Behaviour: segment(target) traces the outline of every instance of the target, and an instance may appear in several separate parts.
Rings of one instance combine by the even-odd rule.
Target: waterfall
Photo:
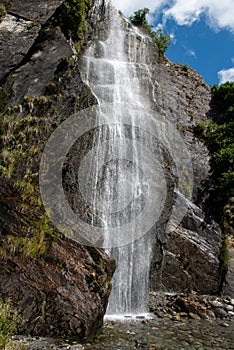
[[[94,186],[96,195],[93,199],[93,212],[101,212],[102,222],[104,229],[104,246],[108,247],[107,252],[116,260],[117,268],[112,281],[112,291],[110,297],[107,314],[141,313],[147,311],[147,300],[149,277],[149,271],[151,255],[151,242],[149,234],[135,240],[135,225],[130,225],[127,234],[132,238],[128,244],[118,243],[116,247],[112,247],[113,237],[113,231],[109,227],[121,227],[127,221],[132,220],[132,215],[140,212],[144,203],[143,197],[148,188],[141,170],[140,164],[144,156],[138,144],[138,129],[129,129],[129,125],[123,131],[123,123],[119,124],[119,114],[126,115],[126,106],[135,105],[139,110],[144,111],[145,105],[149,104],[149,98],[142,88],[138,77],[140,71],[141,77],[148,76],[147,58],[145,48],[147,44],[144,36],[131,27],[129,23],[122,19],[115,9],[110,6],[110,26],[107,38],[97,41],[90,46],[84,55],[82,73],[84,78],[100,104],[111,103],[114,109],[105,115],[106,128],[98,137],[98,144],[105,140],[105,153],[96,154],[96,173]],[[130,117],[127,124],[134,125],[135,111],[129,111]],[[131,143],[124,136],[126,132],[131,132]],[[102,169],[102,176],[100,176],[100,167],[103,162],[103,157],[105,165]],[[124,207],[128,207],[124,214],[119,210]],[[102,178],[102,195],[100,191],[100,178]],[[128,31],[122,26],[129,27]],[[131,200],[132,205],[128,205]]]
[[[149,271],[152,260],[152,273],[156,277],[160,276],[157,252],[153,247],[160,246],[159,250],[163,253],[162,246],[168,229],[178,226],[186,212],[193,187],[192,164],[186,145],[174,124],[170,123],[155,97],[154,88],[157,84],[155,78],[151,79],[152,66],[157,60],[157,51],[149,38],[134,27],[109,5],[107,8],[109,21],[102,26],[97,25],[96,36],[82,56],[80,71],[83,80],[86,84],[83,91],[83,102],[87,88],[89,98],[91,89],[92,95],[91,107],[75,113],[61,123],[52,134],[44,149],[40,165],[40,186],[41,196],[48,215],[56,226],[67,236],[84,244],[103,248],[116,260],[117,268],[112,281],[112,290],[107,311],[109,315],[137,313],[147,312],[147,298],[149,286]],[[94,12],[103,5],[103,0],[97,0]]]

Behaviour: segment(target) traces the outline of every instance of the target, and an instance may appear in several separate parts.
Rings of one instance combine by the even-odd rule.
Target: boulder
[[[44,256],[40,258],[23,258],[19,256],[0,258],[0,297],[4,299],[10,299],[21,310],[24,321],[21,331],[24,334],[39,335],[44,336],[75,337],[81,339],[95,334],[102,324],[107,305],[111,287],[110,281],[115,267],[114,261],[108,257],[102,250],[83,246],[76,242],[68,239],[64,239],[52,243]]]

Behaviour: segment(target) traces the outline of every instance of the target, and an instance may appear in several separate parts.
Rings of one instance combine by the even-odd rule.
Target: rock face
[[[1,19],[0,28],[0,40],[1,44],[0,49],[0,81],[23,60],[38,35],[42,25],[53,14],[55,10],[63,1],[59,0],[50,1],[50,4],[46,1],[39,1],[36,5],[34,1],[28,1],[24,2],[17,0],[13,1],[6,1],[5,3],[8,14]]]
[[[107,306],[108,298],[110,291],[110,280],[112,276],[114,268],[114,262],[109,259],[103,251],[92,248],[87,248],[66,238],[65,240],[53,243],[42,259],[22,259],[18,257],[0,260],[1,269],[0,276],[0,296],[4,298],[8,298],[17,303],[18,307],[23,310],[23,317],[25,321],[21,330],[25,334],[43,335],[45,336],[74,337],[83,338],[95,334],[102,324],[102,320]]]
[[[161,248],[155,254],[152,261],[151,278],[151,286],[152,290],[166,290],[178,292],[185,291],[196,291],[200,293],[218,293],[220,289],[220,266],[219,255],[222,243],[222,234],[219,226],[208,217],[195,203],[199,203],[199,197],[203,188],[201,183],[209,177],[209,152],[206,146],[193,136],[193,126],[200,120],[207,120],[209,114],[211,97],[210,89],[206,86],[201,76],[196,72],[186,66],[175,64],[165,59],[164,63],[156,66],[153,74],[157,82],[158,100],[159,104],[166,114],[170,121],[181,133],[191,157],[193,168],[193,202],[187,202],[188,208],[185,216],[179,226],[172,223],[168,229],[167,235],[159,235],[159,239],[156,245]],[[186,200],[181,197],[181,206],[182,208]]]

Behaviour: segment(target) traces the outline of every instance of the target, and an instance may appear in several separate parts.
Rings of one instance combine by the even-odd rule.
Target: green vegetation
[[[157,46],[158,48],[159,54],[159,58],[163,57],[168,47],[171,43],[171,39],[169,34],[163,34],[162,29],[160,28],[156,30],[154,26],[149,24],[146,18],[146,15],[151,11],[147,8],[143,8],[145,9],[140,9],[133,13],[135,14],[130,17],[130,21],[135,25],[140,26],[146,29],[148,33],[151,37]]]
[[[6,15],[7,13],[5,6],[2,4],[0,4],[0,17]]]
[[[12,230],[8,230],[4,234],[1,241],[0,254],[5,258],[9,255],[19,254],[24,257],[38,258],[44,255],[52,240],[58,239],[58,234],[52,226],[48,217],[45,213],[40,194],[38,182],[38,171],[41,154],[44,146],[44,142],[51,131],[51,124],[46,116],[42,117],[34,115],[34,109],[43,108],[43,104],[47,104],[47,98],[43,96],[36,97],[26,96],[22,105],[14,106],[10,108],[4,113],[0,113],[0,176],[1,186],[4,191],[4,196],[0,197],[0,202],[4,208],[5,205],[11,206],[11,213],[15,210],[21,214],[15,216],[14,221],[17,220],[17,225],[12,227]],[[9,223],[10,217],[5,219],[3,213],[1,219]],[[21,116],[24,112],[25,116]]]
[[[63,32],[67,38],[71,38],[76,44],[76,48],[78,52],[79,52],[83,45],[88,31],[88,27],[86,19],[91,6],[94,0],[67,0],[63,2],[63,3],[57,11],[52,19],[52,23],[60,26]]]
[[[8,350],[15,348],[13,342],[11,342],[10,337],[17,331],[19,327],[22,323],[23,322],[18,310],[14,309],[9,301],[4,303],[1,299],[0,301],[0,349],[3,350],[10,349]]]
[[[211,154],[211,160],[210,164],[211,168],[211,177],[208,185],[210,194],[210,206],[214,217],[221,226],[226,235],[233,234],[234,202],[234,169],[233,169],[234,153],[234,82],[228,82],[219,86],[215,84],[212,88],[212,104],[215,111],[214,121],[206,123],[200,122],[195,126],[194,131],[197,136],[205,142],[209,149]]]

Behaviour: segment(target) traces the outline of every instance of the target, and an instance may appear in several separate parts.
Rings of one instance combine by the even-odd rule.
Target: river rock
[[[208,302],[213,306],[215,307],[222,308],[223,306],[224,305],[220,302],[216,300]]]

